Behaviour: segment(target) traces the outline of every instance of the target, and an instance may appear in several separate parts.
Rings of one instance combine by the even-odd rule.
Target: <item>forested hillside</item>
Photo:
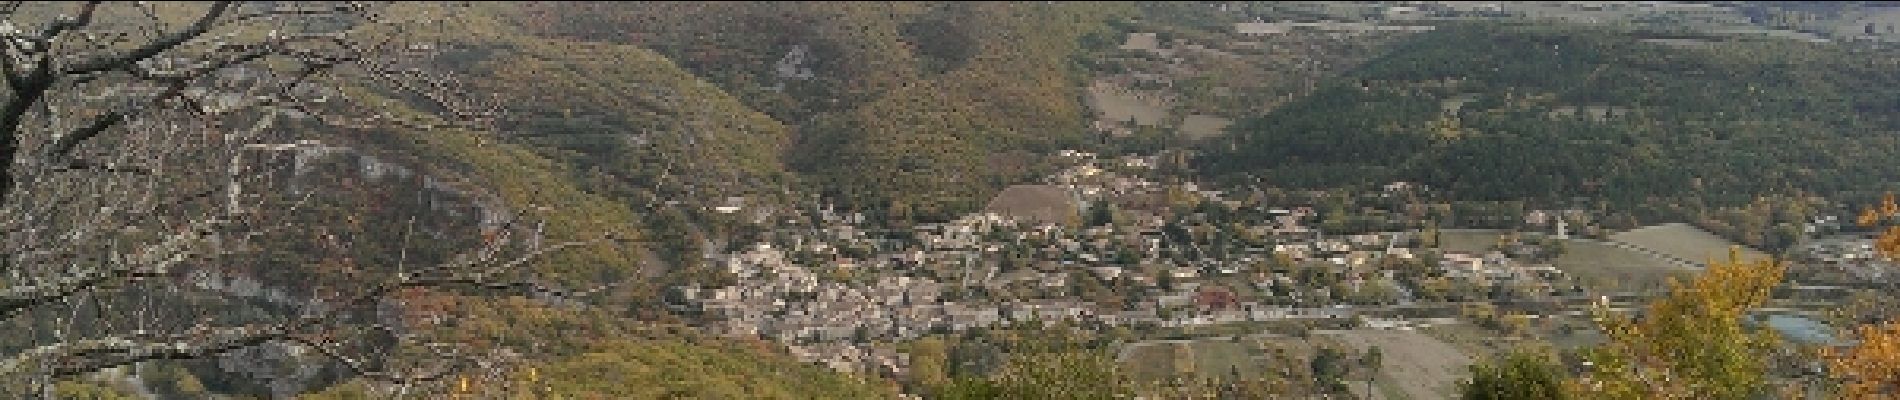
[[[265,159],[282,165],[281,178],[290,187],[257,216],[320,229],[270,231],[220,265],[193,273],[241,282],[212,284],[236,294],[226,301],[180,299],[170,313],[212,313],[221,324],[271,321],[303,304],[375,289],[365,282],[420,266],[455,264],[510,230],[532,246],[588,242],[533,257],[509,275],[533,285],[527,300],[515,288],[406,290],[392,310],[453,316],[454,323],[403,321],[411,336],[523,354],[523,364],[556,373],[537,390],[563,395],[880,398],[885,390],[814,366],[799,366],[770,346],[742,350],[720,340],[667,335],[632,344],[603,342],[640,326],[681,320],[661,303],[666,286],[716,284],[722,275],[700,264],[710,245],[746,241],[746,219],[709,211],[723,205],[759,211],[787,207],[822,192],[830,202],[903,220],[941,219],[976,209],[1000,188],[1032,177],[1043,154],[1081,141],[1080,70],[1073,61],[1081,35],[1095,34],[1120,6],[978,3],[645,3],[554,6],[543,4],[395,5],[388,12],[418,18],[452,15],[448,22],[410,31],[367,31],[367,35],[440,50],[434,68],[452,78],[435,83],[499,110],[489,133],[467,129],[335,128],[300,121],[280,123],[287,131],[326,134],[294,157]],[[299,355],[279,361],[323,366],[280,375],[229,367],[223,359],[155,363],[165,373],[140,388],[172,396],[293,394],[340,383],[330,394],[382,396],[336,364]],[[605,368],[636,379],[656,378],[652,364],[701,363],[750,385],[725,387],[718,378],[641,393],[596,384],[621,378],[569,372]],[[429,98],[394,93],[366,82],[337,82],[352,104],[373,104],[383,114],[440,126]],[[52,336],[54,317],[34,313],[24,326],[40,334],[0,344],[11,351]],[[421,355],[393,357],[378,363],[429,362]]]
[[[718,205],[766,209],[791,205],[790,193],[826,193],[831,201],[904,219],[940,218],[972,210],[1001,186],[1028,178],[1040,154],[1080,140],[1079,71],[1070,63],[1078,38],[1107,17],[1093,7],[1010,4],[908,4],[655,3],[566,7],[486,3],[459,9],[454,27],[406,34],[442,47],[444,64],[467,92],[491,95],[504,112],[495,122],[499,136],[459,132],[389,130],[354,132],[346,143],[416,170],[417,177],[468,187],[487,206],[520,213],[550,243],[614,234],[635,244],[581,246],[548,254],[532,263],[536,281],[575,292],[606,289],[601,295],[563,300],[588,304],[582,309],[551,308],[538,302],[487,299],[482,292],[422,292],[411,295],[413,306],[457,310],[464,322],[430,328],[436,335],[528,351],[548,380],[514,383],[542,394],[641,396],[877,397],[882,390],[813,366],[757,362],[785,356],[766,349],[739,350],[712,338],[693,344],[671,335],[631,344],[600,342],[642,325],[678,319],[661,305],[664,287],[681,284],[712,285],[721,277],[700,264],[707,245],[741,240],[745,222],[708,211]],[[259,262],[310,260],[313,274],[341,286],[354,278],[336,271],[401,262],[436,262],[464,244],[418,240],[404,215],[431,212],[352,178],[327,178],[349,173],[345,165],[312,174],[353,191],[328,190],[301,219],[355,221],[334,237],[375,244],[327,250],[321,241],[247,258]],[[600,381],[659,378],[652,364],[701,363],[733,377],[647,387],[601,386]],[[793,44],[809,47],[811,77],[777,78],[775,65]],[[261,392],[266,388],[239,384],[206,365],[192,364],[214,392]],[[429,237],[450,237],[446,228],[472,234],[493,221],[463,220],[438,229],[422,228]],[[330,390],[335,395],[361,394],[364,386],[351,384]],[[387,215],[358,215],[367,202]],[[904,167],[910,174],[864,174]],[[758,379],[796,373],[793,379]],[[722,380],[753,382],[727,387]]]
[[[1083,73],[1075,59],[1085,35],[1110,36],[1105,22],[1133,11],[1125,5],[1017,3],[723,3],[705,4],[653,3],[645,4],[595,4],[582,7],[528,7],[524,24],[552,36],[648,46],[796,131],[794,143],[785,150],[790,168],[804,175],[804,189],[823,193],[846,207],[887,215],[898,221],[942,219],[976,209],[1004,185],[1026,180],[1040,161],[1035,155],[1082,143],[1084,112],[1079,100]]]
[[[1842,46],[1785,41],[1712,38],[1688,46],[1643,39],[1684,38],[1684,34],[1623,31],[1591,28],[1473,24],[1449,26],[1407,42],[1343,77],[1327,81],[1319,91],[1271,113],[1238,123],[1231,138],[1211,144],[1202,160],[1207,174],[1232,178],[1249,174],[1275,185],[1336,187],[1411,180],[1451,190],[1456,197],[1477,200],[1531,199],[1551,205],[1573,197],[1591,197],[1649,218],[1680,218],[1704,207],[1737,206],[1769,194],[1855,195],[1878,191],[1895,172],[1890,161],[1900,150],[1894,111],[1900,110],[1900,78],[1886,72],[1900,63],[1900,56]]]

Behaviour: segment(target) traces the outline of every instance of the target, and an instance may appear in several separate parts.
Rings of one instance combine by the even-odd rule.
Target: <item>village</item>
[[[1135,333],[1119,346],[1119,361],[1149,379],[1199,372],[1257,369],[1273,348],[1349,347],[1361,352],[1403,342],[1416,357],[1388,358],[1389,370],[1410,370],[1380,396],[1443,397],[1474,359],[1532,337],[1572,349],[1603,340],[1590,319],[1601,310],[1627,312],[1666,288],[1666,281],[1692,276],[1711,260],[1729,256],[1756,261],[1770,256],[1686,223],[1605,229],[1606,216],[1588,208],[1528,209],[1519,204],[1450,201],[1432,187],[1412,182],[1387,182],[1351,191],[1274,189],[1258,183],[1197,182],[1179,173],[1189,155],[1166,144],[1217,136],[1239,115],[1262,112],[1313,88],[1311,82],[1364,59],[1367,45],[1433,30],[1426,19],[1490,18],[1492,13],[1545,19],[1666,17],[1702,21],[1713,29],[1739,25],[1734,9],[1667,5],[1611,10],[1589,5],[1511,6],[1429,2],[1385,7],[1374,21],[1252,20],[1200,36],[1181,31],[1131,33],[1110,57],[1116,66],[1089,84],[1092,130],[1105,141],[1141,142],[1144,135],[1162,138],[1155,146],[1126,148],[1119,157],[1065,149],[1051,155],[1062,168],[1036,183],[1007,187],[983,209],[950,221],[891,228],[816,202],[788,208],[746,207],[740,198],[709,210],[751,220],[764,231],[757,242],[732,244],[705,257],[731,285],[673,287],[673,307],[708,317],[717,333],[780,342],[801,360],[870,376],[905,376],[909,357],[898,344],[929,336],[1047,323]],[[1806,223],[1804,245],[1791,251],[1795,294],[1752,316],[1801,344],[1837,343],[1820,321],[1843,289],[1891,280],[1893,266],[1876,258],[1867,236],[1839,235],[1839,217],[1822,216]],[[1560,106],[1554,113],[1619,116],[1625,109]],[[1240,77],[1211,83],[1185,78],[1211,71]],[[1451,115],[1468,99],[1453,99],[1443,105]],[[1244,71],[1276,71],[1280,77],[1249,76]],[[1365,11],[1309,10],[1317,16]],[[1263,96],[1236,96],[1245,84]],[[1256,346],[1224,348],[1244,338]]]
[[[1320,213],[1310,205],[1257,204],[1188,182],[1170,186],[1144,179],[1140,172],[1154,170],[1155,157],[1100,159],[1089,153],[1065,151],[1075,165],[1047,178],[1047,184],[1005,191],[1053,190],[1086,207],[1052,219],[1048,209],[1065,204],[991,208],[947,223],[918,225],[908,232],[877,232],[855,226],[847,216],[821,211],[812,215],[772,216],[786,223],[768,239],[714,259],[738,284],[722,287],[679,287],[679,297],[699,311],[717,315],[726,334],[771,338],[791,346],[795,353],[840,369],[894,373],[902,367],[901,357],[870,344],[894,342],[929,334],[1036,321],[1137,327],[1150,329],[1298,319],[1346,320],[1358,315],[1384,316],[1403,306],[1454,301],[1529,300],[1581,294],[1581,288],[1560,270],[1534,261],[1541,250],[1532,245],[1510,245],[1487,251],[1438,251],[1419,230],[1332,234],[1319,227]],[[1170,215],[1123,208],[1133,198],[1188,194],[1186,212]],[[1385,186],[1382,196],[1422,189],[1398,183]],[[1383,213],[1392,225],[1404,225],[1398,212]]]
[[[1081,151],[1062,151],[1068,166],[1037,184],[1006,189],[985,209],[951,221],[895,230],[870,228],[862,215],[839,214],[819,205],[797,210],[724,206],[715,212],[743,215],[775,227],[760,242],[734,245],[731,251],[708,255],[708,262],[733,278],[728,286],[674,287],[677,306],[710,317],[714,330],[732,336],[762,338],[785,344],[795,356],[839,370],[883,376],[905,375],[908,356],[893,345],[931,335],[1044,323],[1130,331],[1144,340],[1124,346],[1127,354],[1157,351],[1153,346],[1201,346],[1182,333],[1287,324],[1375,347],[1377,340],[1417,341],[1466,361],[1489,346],[1503,347],[1518,335],[1539,335],[1576,346],[1600,339],[1587,320],[1599,308],[1626,311],[1663,288],[1665,279],[1690,276],[1715,255],[1737,249],[1746,260],[1768,257],[1685,224],[1663,224],[1618,233],[1592,232],[1589,213],[1581,210],[1467,209],[1445,216],[1427,186],[1397,181],[1342,200],[1339,193],[1237,193],[1165,176],[1168,155],[1101,157]],[[1842,289],[1839,282],[1878,282],[1893,266],[1874,259],[1867,237],[1832,235],[1796,250],[1802,277],[1836,277],[1792,288],[1812,292]],[[1783,301],[1759,312],[1769,325],[1802,342],[1834,343],[1821,324],[1828,301]],[[1422,395],[1447,391],[1462,364],[1451,362],[1443,374],[1427,374],[1415,385]],[[1840,228],[1825,216],[1809,224],[1816,237]],[[1510,229],[1470,229],[1462,226],[1487,224]]]

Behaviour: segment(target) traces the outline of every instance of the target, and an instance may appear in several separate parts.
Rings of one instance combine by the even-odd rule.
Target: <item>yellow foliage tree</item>
[[[1823,350],[1833,376],[1841,381],[1841,397],[1847,399],[1889,399],[1900,397],[1900,322],[1890,322],[1877,325],[1863,325],[1856,330],[1861,341],[1857,346],[1846,349],[1827,348]]]
[[[1822,353],[1827,360],[1831,375],[1841,383],[1840,394],[1845,399],[1889,399],[1900,397],[1900,321],[1890,321],[1885,323],[1864,325],[1857,328],[1855,332],[1861,343],[1851,348],[1843,349],[1825,348]],[[1893,194],[1887,194],[1879,205],[1865,208],[1856,222],[1863,226],[1876,226],[1900,213],[1900,205]],[[1876,249],[1883,256],[1890,259],[1900,252],[1900,227],[1890,227],[1876,241]]]
[[[949,372],[945,369],[949,362],[948,355],[948,346],[942,338],[931,337],[918,340],[912,344],[909,352],[911,369],[909,377],[913,384],[921,388],[932,390],[949,383]]]
[[[1106,355],[1087,350],[1074,350],[1053,353],[1016,356],[999,371],[995,380],[999,398],[1046,399],[1106,399],[1126,397],[1129,391],[1111,358]]]
[[[1599,312],[1599,321],[1610,340],[1606,344],[1585,353],[1593,369],[1570,382],[1571,390],[1582,398],[1605,399],[1745,399],[1762,393],[1766,386],[1766,361],[1778,340],[1771,332],[1746,330],[1741,323],[1746,312],[1768,301],[1771,289],[1780,282],[1785,269],[1775,261],[1743,262],[1733,249],[1727,262],[1712,262],[1704,273],[1686,284],[1671,279],[1669,295],[1651,302],[1637,320]]]
[[[1892,219],[1896,214],[1900,214],[1900,203],[1896,203],[1896,196],[1888,193],[1883,199],[1881,204],[1864,209],[1857,220],[1860,226],[1869,227],[1880,225],[1884,222]],[[1876,240],[1876,250],[1887,257],[1891,257],[1895,254],[1900,254],[1900,226],[1889,226],[1885,232]]]

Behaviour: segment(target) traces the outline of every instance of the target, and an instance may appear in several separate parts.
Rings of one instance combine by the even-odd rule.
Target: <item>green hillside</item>
[[[827,194],[845,203],[899,219],[940,219],[977,209],[1004,185],[1028,178],[1029,169],[1008,166],[1034,164],[1026,155],[1007,153],[1012,150],[1047,153],[1063,145],[1077,145],[1083,140],[1083,118],[1078,71],[1072,70],[1070,55],[1077,53],[1079,38],[1097,28],[1107,13],[1089,5],[967,3],[945,7],[946,13],[979,44],[970,61],[943,74],[907,85],[845,113],[824,116],[801,132],[799,168],[820,178]],[[883,174],[862,174],[867,170],[890,172]]]
[[[1318,91],[1271,113],[1237,123],[1230,138],[1209,145],[1201,160],[1207,174],[1230,178],[1253,174],[1272,184],[1307,187],[1372,185],[1398,180],[1422,182],[1473,200],[1533,199],[1547,204],[1586,195],[1643,215],[1658,216],[1677,206],[1737,206],[1771,193],[1849,194],[1882,188],[1880,180],[1897,172],[1890,160],[1900,152],[1900,139],[1890,134],[1900,127],[1900,78],[1887,72],[1900,63],[1900,56],[1846,46],[1718,37],[1701,46],[1672,46],[1640,40],[1682,35],[1596,29],[1473,24],[1448,26],[1399,45],[1348,75],[1324,82]]]
[[[840,374],[817,365],[798,362],[787,355],[739,342],[674,337],[612,340],[586,346],[555,362],[514,367],[502,380],[457,378],[456,383],[435,394],[443,396],[464,396],[477,395],[526,399],[557,398],[612,398],[635,399],[666,398],[721,399],[880,399],[897,397],[892,387],[879,381]],[[375,398],[380,396],[360,384],[344,384],[302,397],[309,400]]]
[[[517,19],[526,29],[554,37],[644,46],[661,53],[745,103],[797,131],[785,159],[817,191],[846,206],[903,221],[939,219],[976,209],[1002,186],[1029,178],[1039,160],[1031,155],[1083,142],[1082,71],[1074,58],[1085,35],[1105,35],[1109,18],[1133,12],[1124,4],[962,3],[714,3],[710,4],[632,3],[553,7],[525,7]],[[781,76],[778,65],[794,48],[809,49],[811,78]],[[892,171],[887,174],[865,174],[861,171]]]
[[[484,308],[442,334],[519,349],[542,337],[531,364],[543,379],[509,384],[528,397],[889,398],[890,387],[721,339],[670,336],[634,341],[602,341],[656,321],[677,320],[658,305],[662,288],[679,283],[709,284],[717,275],[698,265],[701,245],[750,231],[746,223],[705,211],[738,196],[749,206],[788,205],[792,194],[821,193],[845,205],[908,220],[941,218],[976,209],[1001,187],[1032,176],[1040,154],[1081,141],[1080,71],[1072,61],[1080,36],[1095,31],[1110,14],[1088,5],[998,4],[650,3],[565,7],[507,4],[470,6],[461,25],[437,37],[450,51],[447,58],[471,93],[492,93],[506,110],[497,137],[458,132],[368,132],[353,136],[365,146],[410,161],[432,173],[462,178],[492,192],[510,208],[533,210],[547,222],[549,240],[582,238],[607,232],[636,235],[652,243],[590,247],[559,253],[536,265],[537,272],[566,287],[621,284],[586,310],[559,310],[522,301],[463,298]],[[779,55],[794,42],[812,47],[814,79],[773,82],[767,79]],[[344,384],[323,394],[349,398],[360,385]],[[379,232],[400,232],[385,220]]]
[[[864,382],[860,378],[836,373],[821,366],[802,363],[782,354],[772,354],[727,343],[691,343],[676,341],[638,341],[634,342],[612,342],[543,368],[541,373],[548,377],[544,389],[549,397],[562,398],[608,397],[613,398],[702,398],[805,399],[818,398],[861,399],[895,398],[892,388],[876,381]]]
[[[502,4],[464,7],[412,3],[393,6],[394,13],[455,12],[453,22],[428,31],[373,32],[369,35],[402,35],[403,42],[432,42],[446,50],[441,60],[456,76],[459,91],[472,98],[495,99],[505,111],[494,133],[455,129],[344,129],[283,123],[343,152],[299,161],[297,176],[278,172],[307,192],[282,194],[259,215],[300,229],[272,230],[216,267],[221,272],[256,277],[265,288],[284,289],[292,296],[333,295],[363,290],[401,268],[441,264],[491,238],[475,228],[492,213],[517,213],[546,244],[596,239],[612,234],[619,242],[570,248],[540,256],[513,277],[555,288],[576,291],[605,288],[570,310],[519,297],[543,294],[446,289],[416,293],[408,307],[447,305],[455,322],[420,331],[437,340],[506,349],[526,356],[527,365],[594,367],[584,349],[655,357],[647,365],[686,360],[730,373],[691,385],[662,388],[667,395],[707,398],[875,398],[887,392],[857,383],[855,378],[763,350],[739,349],[721,339],[668,336],[607,350],[600,343],[647,325],[679,321],[660,306],[661,287],[699,279],[700,269],[684,268],[678,260],[697,259],[696,242],[730,228],[704,218],[704,208],[735,195],[759,203],[777,202],[791,178],[778,158],[790,141],[790,129],[679,67],[668,58],[639,46],[569,40],[528,34],[508,20],[519,13],[518,5]],[[213,360],[155,361],[192,387],[176,396],[267,395],[270,389],[219,368]],[[160,311],[225,323],[271,322],[297,310],[247,299],[197,296]],[[417,121],[432,120],[408,99],[356,87],[359,82],[336,82],[345,86],[348,102]],[[556,393],[606,395],[590,382],[574,382]],[[299,383],[313,390],[349,377],[328,373]],[[360,167],[371,163],[406,171],[371,177]],[[31,337],[0,339],[0,348],[15,350]],[[331,391],[346,398],[361,384],[346,384]],[[750,382],[731,391],[717,383],[727,380]],[[648,377],[642,369],[618,371],[632,377]],[[46,325],[52,316],[23,319]],[[401,362],[403,355],[389,354],[387,362]]]

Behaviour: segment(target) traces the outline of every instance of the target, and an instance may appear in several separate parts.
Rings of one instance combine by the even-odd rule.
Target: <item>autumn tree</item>
[[[992,381],[1001,398],[1081,399],[1107,399],[1126,395],[1128,391],[1112,360],[1106,354],[1084,349],[1034,354],[1020,354],[1010,360]]]
[[[1829,348],[1823,350],[1831,375],[1840,382],[1840,395],[1847,399],[1889,399],[1900,393],[1900,323],[1888,322],[1883,324],[1859,326],[1854,334],[1860,341],[1856,346],[1844,349]]]
[[[948,346],[942,338],[931,337],[918,340],[912,344],[909,350],[911,370],[908,377],[911,384],[916,387],[931,390],[943,386],[949,382],[949,355]]]
[[[1886,194],[1880,203],[1863,209],[1856,222],[1863,227],[1876,228],[1885,228],[1875,241],[1875,250],[1884,257],[1891,258],[1900,253],[1900,225],[1891,224],[1896,215],[1900,215],[1900,202],[1896,202],[1896,196],[1892,194]]]
[[[1112,358],[1099,346],[1091,346],[1067,328],[1025,329],[1011,334],[1035,335],[1018,339],[1006,356],[1007,360],[997,369],[986,374],[959,376],[938,388],[937,397],[947,399],[1105,399],[1131,397],[1133,389]]]
[[[1763,305],[1770,297],[1770,290],[1780,282],[1785,268],[1774,260],[1744,262],[1733,248],[1727,262],[1712,262],[1701,275],[1686,283],[1669,280],[1670,293],[1648,304],[1637,319],[1599,311],[1598,319],[1610,342],[1584,353],[1591,369],[1571,382],[1570,389],[1580,397],[1608,399],[1700,398],[1717,399],[1746,399],[1763,393],[1766,388],[1767,361],[1778,341],[1771,331],[1749,329],[1742,324],[1746,311]]]
[[[1831,348],[1823,350],[1831,376],[1840,383],[1840,396],[1849,399],[1888,399],[1900,394],[1900,321],[1888,321],[1883,323],[1862,325],[1854,330],[1859,343],[1852,347],[1843,349]],[[1900,212],[1900,207],[1893,194],[1884,196],[1880,204],[1864,209],[1857,222],[1863,226],[1882,226]],[[1876,242],[1876,249],[1883,258],[1892,259],[1900,250],[1900,227],[1888,227]]]
[[[390,272],[264,318],[234,318],[204,310],[245,301],[186,279],[255,244],[260,234],[318,228],[287,225],[282,216],[295,214],[306,203],[285,197],[272,171],[291,155],[330,148],[311,133],[379,129],[479,131],[489,112],[445,75],[430,72],[432,45],[402,40],[416,29],[443,26],[441,8],[348,2],[78,3],[6,2],[0,10],[0,140],[0,322],[9,325],[0,352],[0,398],[47,396],[54,381],[149,360],[198,358],[267,345],[291,346],[330,358],[360,376],[404,382],[427,381],[490,358],[490,353],[453,342],[434,342],[378,315],[439,288],[470,287],[517,290],[539,288],[509,273],[538,255],[580,243],[541,243],[518,218],[498,218],[475,250],[437,265],[391,265],[366,270]],[[271,265],[265,270],[288,271],[300,265]]]
[[[1471,380],[1460,383],[1461,398],[1468,400],[1559,400],[1571,398],[1564,389],[1563,384],[1566,378],[1561,368],[1550,359],[1549,355],[1537,351],[1520,349],[1488,362],[1471,365]]]

